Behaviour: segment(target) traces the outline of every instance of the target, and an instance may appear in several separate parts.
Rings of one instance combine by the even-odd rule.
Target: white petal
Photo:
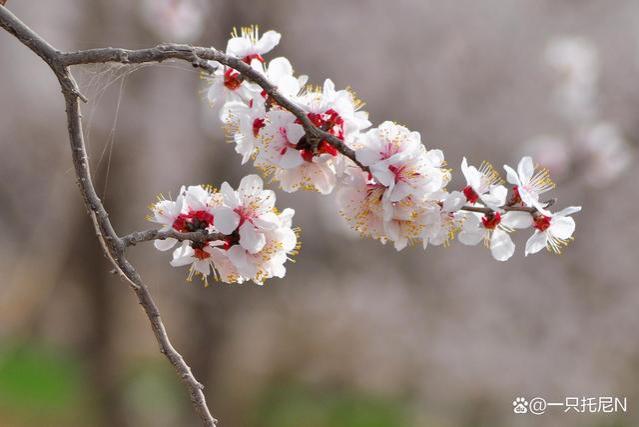
[[[523,202],[526,206],[532,207],[536,205],[540,205],[539,200],[539,195],[536,193],[530,191],[526,188],[522,186],[521,185],[518,189],[519,194]]]
[[[378,149],[368,148],[363,148],[356,151],[356,159],[364,165],[367,166],[371,165],[376,162],[380,161],[380,154]],[[362,140],[366,140],[363,137]]]
[[[395,251],[400,251],[404,249],[407,245],[408,243],[408,239],[400,236],[400,238],[394,241],[394,248],[397,250]]]
[[[263,187],[263,181],[258,175],[252,174],[253,175],[248,175],[242,178],[238,188],[238,192],[243,196],[250,195],[254,195],[262,191]]]
[[[398,184],[394,185],[390,192],[389,200],[392,202],[397,202],[403,199],[407,196],[411,194],[413,190],[413,188],[405,182],[399,182]]]
[[[229,40],[227,44],[226,53],[240,57],[245,56],[252,47],[250,42],[247,38],[243,37],[234,37]]]
[[[525,186],[529,182],[532,177],[534,173],[534,164],[532,158],[529,156],[524,156],[520,161],[518,165],[518,174],[521,181]]]
[[[192,263],[196,259],[192,256],[194,255],[194,250],[186,243],[176,249],[173,253],[173,258],[170,262],[170,265],[174,267],[184,266]]]
[[[570,215],[574,213],[580,212],[582,208],[579,206],[574,206],[572,207],[568,207],[560,211],[555,213],[554,216],[566,216]]]
[[[521,183],[517,174],[510,166],[506,165],[504,165],[504,169],[506,170],[507,176],[507,181],[511,184],[521,186]]]
[[[305,134],[304,128],[300,125],[295,123],[288,123],[286,126],[287,136],[290,143],[295,144],[302,138]]]
[[[278,232],[278,238],[281,242],[283,246],[282,249],[283,252],[288,253],[292,251],[296,248],[297,244],[297,236],[293,230],[289,228],[281,228]]]
[[[210,196],[209,192],[200,185],[195,186],[189,186],[185,196],[185,200],[188,206],[193,210],[201,210],[207,208],[207,202]]]
[[[223,100],[225,92],[225,88],[222,82],[217,80],[212,83],[207,92],[207,98],[211,105],[216,104],[221,100]]]
[[[235,212],[231,209],[225,206],[213,208],[214,221],[214,225],[217,230],[222,233],[226,235],[230,235],[236,229],[239,224],[240,220],[240,216]]]
[[[569,217],[556,217],[551,219],[551,223],[547,231],[555,237],[562,239],[567,239],[571,237],[574,232],[575,228],[575,222],[573,218]]]
[[[240,245],[250,253],[254,254],[262,250],[266,243],[266,238],[264,234],[257,231],[254,225],[246,221],[239,229],[240,237]]]
[[[465,203],[466,199],[462,192],[458,191],[454,191],[449,193],[444,200],[443,205],[443,210],[446,212],[455,212],[459,210]]]
[[[470,184],[470,172],[467,160],[464,156],[461,165],[461,169],[462,173],[465,178],[467,183]]]
[[[458,235],[458,239],[462,244],[471,246],[475,246],[481,242],[485,235],[486,231],[480,228],[472,230],[462,230]]]
[[[507,190],[504,186],[500,185],[496,185],[491,188],[487,194],[480,195],[481,200],[489,207],[493,209],[497,209],[504,205],[506,200],[507,194]]]
[[[331,79],[325,79],[322,92],[325,95],[331,95],[335,93],[335,86]]]
[[[443,150],[436,149],[432,149],[434,150],[429,150],[426,155],[426,158],[431,165],[435,167],[441,167],[444,161],[444,155],[442,151]]]
[[[263,34],[262,36],[256,44],[255,48],[259,54],[264,54],[268,52],[278,45],[281,38],[281,34],[275,31],[271,30]]]
[[[468,214],[464,222],[462,231],[458,234],[458,239],[462,244],[473,246],[478,244],[484,238],[486,234],[486,230],[480,226],[480,220],[476,215],[472,214]]]
[[[295,210],[291,208],[286,208],[280,213],[279,218],[282,227],[290,228],[292,224],[292,219],[295,213]]]
[[[198,272],[207,277],[210,273],[210,263],[207,258],[207,260],[198,260],[193,263],[194,269]]]
[[[253,219],[253,224],[261,229],[268,230],[272,230],[278,227],[280,223],[280,219],[278,217],[275,213],[271,211],[272,212],[267,212],[262,214],[258,217]]]
[[[174,247],[177,242],[177,240],[173,238],[168,238],[164,240],[155,240],[154,243],[155,248],[161,251],[166,251]]]
[[[281,157],[278,165],[284,169],[292,169],[297,167],[303,164],[304,160],[300,152],[300,151],[291,148],[287,148],[285,152]]]
[[[247,279],[251,279],[256,275],[257,271],[257,267],[251,261],[246,251],[239,245],[234,245],[227,251],[227,255],[229,259],[234,265],[240,274],[242,276]]]
[[[273,81],[279,81],[279,79],[285,76],[289,76],[293,74],[293,70],[292,66],[290,62],[287,58],[283,57],[279,57],[270,61],[268,67],[268,77]]]
[[[370,170],[374,177],[383,185],[388,187],[394,184],[395,180],[395,175],[388,169],[388,165],[384,162],[374,163],[370,168]]]
[[[491,240],[490,246],[491,252],[494,258],[499,261],[505,261],[509,259],[514,253],[515,249],[515,245],[512,241],[508,233],[504,231],[499,229],[495,229],[492,235]]]
[[[220,191],[223,197],[223,201],[229,208],[234,209],[240,205],[240,201],[236,193],[230,185],[225,181],[221,186]]]
[[[525,255],[537,253],[541,250],[546,247],[547,241],[547,233],[536,230],[534,234],[527,240],[525,251]]]
[[[325,195],[331,193],[335,185],[336,181],[335,173],[328,167],[317,165],[317,171],[313,175],[312,181],[315,187],[320,193]]]
[[[504,214],[501,219],[501,223],[507,227],[517,229],[523,229],[531,227],[533,223],[532,215],[527,212],[515,211],[511,211]]]

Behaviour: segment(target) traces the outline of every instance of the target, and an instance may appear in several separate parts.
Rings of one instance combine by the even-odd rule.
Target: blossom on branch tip
[[[549,215],[537,214],[534,219],[534,224],[535,232],[527,241],[526,246],[525,255],[537,253],[544,247],[557,254],[561,253],[562,248],[568,244],[572,238],[575,228],[575,222],[573,218],[569,216],[580,211],[582,207],[569,207],[555,213],[549,213]]]
[[[540,212],[547,214],[544,203],[540,202],[540,195],[554,188],[555,184],[550,178],[548,170],[544,168],[535,167],[531,157],[525,156],[520,161],[516,171],[507,165],[504,165],[507,175],[507,181],[515,186],[513,188],[514,195],[513,204],[521,203],[526,206],[535,208]]]
[[[485,246],[491,249],[491,253],[496,260],[502,261],[506,261],[514,254],[515,246],[508,234],[515,229],[524,229],[530,227],[533,222],[531,214],[527,212],[510,211],[503,214],[496,212],[484,215],[483,216],[472,212],[465,215],[461,231],[458,236],[459,241],[464,244],[473,246],[483,241]]]
[[[227,54],[241,59],[250,65],[253,60],[264,62],[263,55],[271,51],[274,47],[278,45],[281,38],[281,34],[275,31],[267,31],[260,38],[259,33],[259,29],[257,26],[241,27],[239,34],[235,27],[231,34],[232,38],[228,41],[226,49]]]

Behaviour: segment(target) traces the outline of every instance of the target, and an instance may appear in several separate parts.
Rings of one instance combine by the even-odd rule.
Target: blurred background
[[[560,257],[545,253],[523,259],[524,232],[516,235],[517,253],[507,264],[497,263],[482,247],[409,248],[399,253],[374,241],[361,240],[345,229],[332,198],[309,193],[288,194],[278,191],[278,205],[296,209],[295,223],[302,227],[303,248],[285,279],[268,281],[265,287],[186,284],[184,270],[168,266],[170,254],[156,252],[150,244],[131,249],[130,256],[155,296],[172,339],[205,386],[210,407],[223,426],[270,427],[511,427],[539,425],[621,427],[639,424],[639,287],[637,283],[637,183],[636,150],[639,139],[639,2],[632,0],[490,0],[300,1],[101,0],[40,2],[9,1],[7,7],[59,49],[68,50],[108,46],[140,48],[171,40],[224,49],[231,27],[252,24],[282,32],[283,40],[270,57],[284,55],[316,85],[330,76],[339,87],[353,86],[376,125],[389,118],[421,132],[427,148],[443,148],[455,179],[449,188],[459,187],[459,165],[464,154],[475,164],[487,159],[499,167],[529,153],[549,168],[558,184],[559,207],[581,203],[575,242]],[[110,266],[99,248],[76,187],[68,147],[63,102],[57,82],[45,64],[10,36],[0,32],[0,355],[0,426],[197,426],[186,392],[157,347],[145,317],[125,283],[109,274]],[[169,62],[148,67],[94,66],[73,70],[90,102],[83,107],[86,136],[97,188],[120,234],[153,226],[143,219],[158,193],[174,194],[182,184],[230,182],[234,186],[254,168],[241,163],[200,93],[205,85],[189,64]],[[561,401],[568,396],[627,396],[629,414],[565,415],[557,409],[542,417],[514,415],[512,401],[519,396]]]

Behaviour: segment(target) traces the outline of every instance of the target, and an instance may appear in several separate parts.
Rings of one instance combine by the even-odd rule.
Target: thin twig
[[[202,385],[196,379],[182,356],[173,346],[168,336],[157,307],[148,289],[144,284],[136,270],[125,257],[125,243],[117,235],[109,219],[108,214],[95,190],[91,177],[83,135],[80,110],[78,99],[86,99],[80,94],[76,83],[68,69],[68,64],[63,61],[64,54],[58,51],[23,23],[3,6],[0,6],[0,26],[10,33],[44,60],[50,67],[59,80],[65,101],[71,151],[78,184],[86,207],[94,225],[96,233],[105,253],[121,276],[127,280],[148,318],[161,351],[168,359],[188,389],[193,406],[204,426],[213,427],[216,422],[207,406]]]
[[[527,212],[531,214],[535,214],[538,210],[534,207],[520,206],[506,205],[501,208],[504,212],[514,211],[523,212]],[[494,212],[494,210],[488,207],[472,206],[466,205],[459,209],[461,210],[478,213],[489,214]],[[552,205],[556,202],[556,199],[550,199],[550,200],[543,202],[546,209]]]

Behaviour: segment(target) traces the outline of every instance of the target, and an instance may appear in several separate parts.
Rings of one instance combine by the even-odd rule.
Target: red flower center
[[[338,152],[336,148],[326,141],[322,140],[318,146],[318,152],[324,154],[329,154],[332,156],[337,156]]]
[[[463,189],[463,193],[469,203],[474,204],[478,201],[479,197],[479,196],[474,190],[471,186],[467,186]]]
[[[522,201],[519,191],[518,187],[519,186],[515,185],[512,190],[513,190],[513,193],[511,201],[510,200],[509,204],[513,205],[521,203]]]
[[[499,224],[501,221],[501,215],[498,211],[494,213],[488,214],[483,217],[482,218],[482,222],[483,224],[486,229],[495,229]]]
[[[201,210],[197,211],[191,211],[187,214],[181,214],[174,220],[173,227],[176,231],[183,232],[192,232],[206,229],[212,224],[214,219],[213,215],[208,212]]]
[[[549,228],[551,221],[551,217],[550,217],[543,215],[539,215],[534,218],[534,222],[533,227],[542,232]]]
[[[265,119],[261,118],[256,118],[253,123],[252,126],[253,134],[256,139],[259,135],[259,131],[264,127],[265,127]]]
[[[314,153],[309,149],[301,149],[300,152],[303,159],[308,162],[312,162],[314,155]]]
[[[197,247],[194,247],[194,255],[197,259],[202,260],[209,258],[211,256],[209,253],[202,249]]]
[[[344,120],[335,110],[330,109],[322,113],[308,113],[308,117],[312,123],[316,126],[341,140],[344,140]],[[313,148],[304,135],[296,144],[295,148],[300,151],[303,158],[306,162],[311,162],[315,156],[322,154],[328,154],[332,156],[338,156],[338,149],[332,145],[326,140],[321,140],[317,147],[317,153],[313,152]],[[301,121],[297,118],[296,123],[301,124]]]
[[[250,65],[253,59],[257,59],[264,64],[265,60],[260,54],[251,54],[246,56],[241,60],[246,63]]]
[[[224,74],[224,85],[230,90],[235,90],[239,88],[242,82],[241,74],[233,69],[229,68]]]
[[[224,238],[224,244],[222,248],[225,250],[228,250],[233,246],[240,243],[239,242],[240,238],[239,233],[239,229],[236,229],[233,233],[229,235]]]

